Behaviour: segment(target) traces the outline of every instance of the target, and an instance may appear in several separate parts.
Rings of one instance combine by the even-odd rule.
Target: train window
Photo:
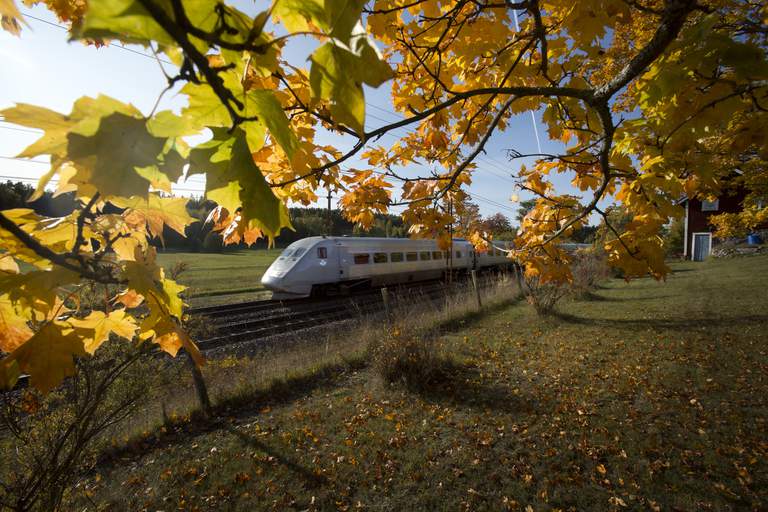
[[[317,250],[317,257],[320,259],[327,259],[327,248],[325,247],[318,247]]]
[[[442,251],[433,251],[432,254],[432,259],[436,260],[443,259],[443,255]]]
[[[455,256],[457,259],[461,259],[462,257],[462,253],[461,251],[457,251],[455,252]]]
[[[402,262],[404,258],[404,257],[403,253],[391,253],[390,256],[390,261],[394,263],[397,262]]]
[[[418,259],[418,253],[416,252],[410,252],[406,253],[406,260],[409,261],[417,261]]]
[[[294,259],[300,257],[305,251],[305,249],[303,248],[299,248],[295,250],[292,256]]]
[[[422,261],[431,259],[431,254],[429,251],[425,251],[420,253],[420,258]]]
[[[373,258],[373,262],[376,263],[384,263],[388,262],[388,258],[387,253],[374,253]]]
[[[357,264],[368,264],[370,260],[370,255],[366,253],[364,254],[354,254],[354,263]]]
[[[287,249],[281,253],[280,258],[286,258],[290,257],[293,252],[293,250],[289,249]]]

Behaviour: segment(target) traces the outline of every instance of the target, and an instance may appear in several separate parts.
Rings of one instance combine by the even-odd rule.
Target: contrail
[[[530,111],[533,127],[534,132],[537,144],[538,151],[541,155],[542,151],[541,144],[536,122],[534,111]],[[516,31],[519,33],[520,31],[517,12],[513,10],[515,26]]]

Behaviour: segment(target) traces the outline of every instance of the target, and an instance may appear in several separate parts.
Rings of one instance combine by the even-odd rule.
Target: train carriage
[[[439,249],[436,240],[354,237],[310,237],[295,242],[288,246],[269,268],[261,279],[262,284],[273,293],[274,298],[299,298],[308,296],[343,293],[357,288],[382,286],[441,278],[449,269],[460,272],[484,267],[505,265],[509,263],[503,251],[495,247],[486,252],[477,252],[471,243],[460,239],[454,240],[451,252]]]

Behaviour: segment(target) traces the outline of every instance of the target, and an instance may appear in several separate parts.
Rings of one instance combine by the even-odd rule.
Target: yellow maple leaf
[[[184,330],[171,321],[162,321],[154,327],[157,335],[154,341],[160,348],[175,358],[180,348],[184,348],[187,351],[198,366],[204,365],[204,358],[195,344]]]
[[[131,340],[138,326],[131,317],[127,316],[124,309],[118,309],[107,314],[101,311],[93,311],[86,317],[82,319],[72,318],[68,320],[70,324],[82,333],[81,338],[84,344],[84,348],[89,354],[93,354],[99,347],[104,342],[109,338],[110,332],[122,337]],[[81,332],[86,330],[86,334]]]
[[[30,375],[30,384],[45,394],[62,382],[65,377],[73,375],[75,371],[73,356],[86,356],[82,341],[68,326],[54,322],[48,322],[27,341],[2,360],[2,365],[6,368],[11,366],[15,363],[20,371]]]
[[[33,334],[27,324],[27,319],[20,315],[18,309],[10,300],[6,294],[0,296],[0,349],[4,352],[11,352],[20,346],[30,338]]]
[[[15,274],[19,273],[19,267],[14,258],[9,255],[5,254],[0,256],[0,272],[12,273]]]
[[[185,227],[195,221],[188,213],[186,209],[187,198],[162,198],[155,194],[150,194],[148,199],[135,196],[129,199],[121,198],[114,199],[110,201],[116,206],[127,209],[124,215],[126,223],[133,228],[142,230],[146,227],[150,234],[162,238],[163,227],[166,226],[183,235],[185,231]]]

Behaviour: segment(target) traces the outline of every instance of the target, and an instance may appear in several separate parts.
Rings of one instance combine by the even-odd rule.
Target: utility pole
[[[329,236],[332,236],[333,221],[332,217],[331,200],[332,196],[331,192],[330,185],[328,185],[327,190],[328,194],[327,195],[327,202],[328,220],[328,224],[327,231]]]
[[[454,253],[453,246],[453,200],[452,196],[449,196],[449,237],[450,237],[448,261],[449,263],[448,282],[449,288],[452,284],[453,268],[453,257]]]

